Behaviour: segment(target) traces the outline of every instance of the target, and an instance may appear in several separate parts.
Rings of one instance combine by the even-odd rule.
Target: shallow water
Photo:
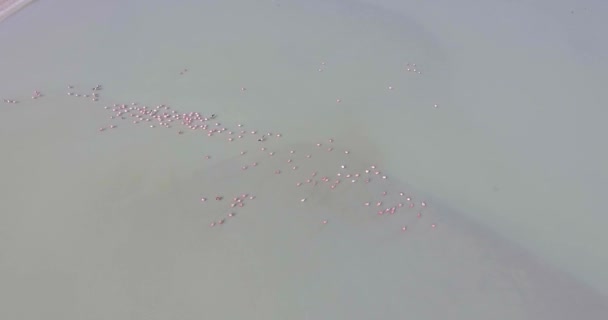
[[[543,156],[521,140],[501,138],[516,125],[504,119],[503,105],[496,102],[490,110],[475,107],[492,95],[471,74],[481,75],[480,66],[463,69],[464,50],[448,40],[435,27],[423,25],[425,10],[404,12],[345,2],[269,1],[263,4],[213,2],[172,7],[159,3],[123,5],[116,1],[103,3],[64,1],[62,7],[42,1],[2,23],[2,98],[20,99],[20,104],[2,104],[3,176],[10,178],[2,186],[2,252],[7,317],[47,314],[69,319],[84,314],[120,318],[183,317],[338,319],[390,318],[407,313],[427,318],[471,318],[491,315],[495,318],[570,318],[585,311],[592,317],[605,309],[604,298],[580,282],[581,278],[603,290],[605,275],[598,271],[606,258],[592,248],[601,226],[592,187],[605,178],[597,161],[596,182],[577,183],[585,174],[574,174],[557,161],[538,171]],[[164,104],[178,111],[219,115],[208,125],[236,133],[214,133],[213,138],[173,123],[171,128],[149,127],[150,122],[132,123],[134,109]],[[366,184],[345,175],[364,174],[373,164],[382,172]],[[317,177],[342,175],[340,184],[306,182],[316,170]],[[100,83],[99,101],[66,95],[70,92],[87,94]],[[243,207],[229,208],[232,197],[248,193]],[[376,202],[383,208],[406,204],[395,213],[377,214]],[[132,109],[111,120],[115,103]],[[28,97],[37,88],[44,96],[34,101]],[[262,142],[256,140],[267,131],[274,134]],[[571,212],[585,208],[583,216],[571,217]],[[21,310],[27,303],[39,306],[36,310]]]
[[[605,18],[608,8],[605,2],[592,0],[583,2],[557,1],[528,3],[519,1],[510,1],[453,3],[449,1],[416,1],[406,4],[400,1],[383,0],[372,2],[396,14],[418,21],[444,51],[448,64],[443,66],[446,92],[438,92],[449,103],[434,120],[433,134],[410,143],[418,152],[425,155],[408,167],[397,169],[417,185],[441,195],[444,200],[523,246],[576,274],[606,292],[608,275],[604,272],[608,257],[599,248],[604,241],[605,206],[602,202],[602,192],[608,179],[607,155],[603,147],[605,106],[608,97],[601,87],[606,81],[608,66],[601,57],[608,46],[599,31],[606,28]],[[386,159],[397,159],[395,148],[385,148],[393,154]],[[387,164],[393,170],[399,165]]]

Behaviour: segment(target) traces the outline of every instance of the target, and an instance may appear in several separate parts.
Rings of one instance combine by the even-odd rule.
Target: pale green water
[[[193,167],[203,150],[182,148],[159,130],[146,132],[122,125],[114,134],[122,136],[119,140],[104,139],[95,129],[108,123],[105,111],[64,96],[68,83],[87,88],[103,83],[102,100],[152,104],[166,103],[182,110],[221,114],[221,118],[285,134],[284,144],[335,137],[368,153],[363,157],[386,168],[390,174],[527,248],[539,256],[606,290],[606,255],[595,247],[602,241],[603,217],[597,191],[606,178],[605,155],[594,148],[601,141],[594,134],[598,117],[580,116],[579,109],[594,112],[601,98],[591,83],[576,81],[576,77],[587,79],[597,75],[567,63],[575,53],[538,46],[531,51],[513,49],[506,57],[501,56],[510,43],[475,41],[494,37],[452,27],[447,19],[467,20],[453,12],[436,14],[434,24],[427,20],[435,8],[421,6],[421,12],[400,4],[392,13],[378,8],[342,2],[321,4],[290,1],[184,3],[180,6],[152,2],[140,3],[62,1],[60,5],[42,1],[4,22],[0,28],[2,96],[25,101],[16,107],[3,105],[2,142],[14,156],[6,158],[3,167],[27,170],[17,184],[3,184],[3,193],[13,198],[4,204],[6,211],[26,201],[20,210],[38,213],[7,221],[5,238],[26,240],[30,231],[58,246],[70,246],[69,239],[79,239],[78,230],[64,229],[71,236],[55,242],[47,227],[67,228],[56,221],[71,219],[97,231],[94,222],[78,216],[90,196],[86,194],[76,203],[65,205],[69,195],[40,202],[30,200],[27,194],[40,196],[62,182],[76,188],[87,186],[93,191],[108,192],[96,184],[119,184],[125,191],[144,186],[172,185],[161,176],[150,176],[148,172],[169,171],[176,182],[187,173],[174,168]],[[173,247],[203,240],[188,228],[185,238],[171,242],[171,237],[154,235],[163,228],[157,225],[142,231],[169,256]],[[127,311],[132,298],[111,281],[105,292],[89,293],[81,310],[102,310],[86,303],[111,297]],[[130,238],[126,228],[117,235],[103,234],[91,241],[102,253],[98,259],[94,254],[80,266],[91,269],[100,257],[114,256],[103,242]],[[174,231],[187,227],[157,214],[151,219]],[[49,94],[34,105],[28,97],[35,88]],[[422,74],[407,73],[403,70],[406,62],[416,63]],[[215,154],[225,149],[220,144],[204,145],[204,152]],[[23,234],[15,234],[20,224],[36,223],[37,227]],[[121,168],[135,166],[135,178],[123,178]],[[186,284],[163,278],[166,286],[184,290]],[[63,206],[68,208],[45,218],[39,212]],[[146,219],[145,215],[128,225],[137,232]],[[572,74],[568,81],[553,83],[561,72]],[[285,307],[284,313],[307,309],[305,305]],[[114,189],[106,199],[120,199],[122,192]],[[101,216],[103,205],[94,210],[102,223],[111,223]],[[563,86],[574,95],[557,93],[554,86]],[[166,313],[180,305],[172,302],[162,307]],[[151,277],[163,274],[161,269],[142,273]],[[285,290],[299,295],[303,292],[283,284]],[[271,293],[262,304],[274,307]],[[341,257],[326,253],[339,266]],[[154,258],[151,250],[150,263],[164,264]],[[99,181],[86,179],[92,171]],[[461,236],[470,226],[453,232]],[[389,278],[379,281],[391,289]],[[576,103],[578,109],[559,108]],[[68,112],[74,114],[70,120],[61,117]],[[71,171],[74,177],[68,179],[62,173]],[[178,74],[184,67],[190,71],[182,76]],[[185,274],[195,271],[181,265]],[[150,250],[144,242],[136,248]],[[340,283],[350,283],[346,274]],[[197,142],[192,136],[184,144]],[[143,199],[144,191],[133,199]],[[417,288],[425,287],[420,279]],[[566,69],[557,73],[556,66]]]

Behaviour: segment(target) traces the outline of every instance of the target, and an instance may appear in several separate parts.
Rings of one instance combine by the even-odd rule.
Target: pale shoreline
[[[0,22],[17,12],[31,3],[35,1],[33,0],[0,0]]]

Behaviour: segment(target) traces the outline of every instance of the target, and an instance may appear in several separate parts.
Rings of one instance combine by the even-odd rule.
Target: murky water
[[[1,141],[4,150],[2,195],[2,268],[7,316],[44,314],[67,318],[93,314],[102,318],[156,318],[176,317],[336,319],[392,318],[406,314],[429,318],[571,318],[586,309],[592,315],[605,309],[604,298],[579,280],[604,279],[601,273],[582,276],[586,270],[597,271],[604,257],[588,248],[602,217],[595,217],[592,182],[576,192],[580,175],[561,174],[559,163],[539,171],[541,159],[530,143],[500,137],[516,125],[490,118],[509,115],[498,102],[485,109],[478,104],[493,94],[484,90],[477,67],[463,68],[463,51],[419,20],[425,9],[405,11],[351,2],[268,1],[261,3],[212,1],[171,6],[160,2],[123,4],[117,1],[100,3],[65,0],[59,5],[41,1],[2,23],[1,98],[19,102],[2,104]],[[576,228],[587,229],[568,238],[559,235]],[[587,215],[570,217],[574,208],[586,208]],[[535,115],[516,108],[519,119]],[[28,303],[39,307],[34,310],[22,310]],[[576,263],[583,256],[590,263]]]

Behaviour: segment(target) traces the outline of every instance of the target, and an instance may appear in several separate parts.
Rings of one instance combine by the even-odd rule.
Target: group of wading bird
[[[232,130],[216,121],[217,115],[204,116],[198,112],[181,113],[166,105],[158,105],[151,107],[140,105],[134,101],[128,104],[117,104],[107,105],[103,108],[112,112],[110,120],[129,120],[133,124],[146,124],[151,128],[160,127],[171,128],[175,126],[180,129],[176,132],[181,135],[187,130],[201,132],[209,137],[222,136],[227,142],[231,142],[243,139],[247,136],[253,136],[258,143],[263,143],[272,138],[282,138],[281,134],[266,133],[262,134],[255,130],[243,130],[243,124],[236,124],[237,128]],[[371,165],[356,172],[345,172],[347,165],[341,164],[337,172],[319,176],[317,171],[295,183],[296,188],[308,184],[314,187],[328,186],[330,190],[337,188],[341,183],[358,183],[369,184],[376,180],[380,183],[388,178],[378,170],[376,165]],[[410,209],[404,213],[413,215],[417,220],[423,217],[422,210],[428,206],[425,201],[413,202],[412,197],[402,192],[391,190],[390,194],[399,195],[397,199],[388,199],[389,191],[382,191],[375,200],[361,202],[362,207],[375,207],[373,212],[379,216],[385,215],[389,216],[394,215],[401,210]],[[68,96],[79,98],[88,98],[95,103],[100,100],[99,92],[103,90],[102,84],[91,87],[90,92],[78,93],[73,85],[68,85]],[[233,210],[243,207],[246,201],[256,199],[254,195],[245,193],[235,196],[229,204],[229,210]],[[236,212],[230,211],[223,216],[208,224],[212,227],[224,225],[228,220],[236,216]],[[98,128],[100,132],[118,128],[115,123]],[[269,151],[263,144],[259,149],[270,157],[274,156],[275,152]],[[297,170],[298,166],[293,165],[294,159],[290,158],[285,161],[293,171]],[[35,100],[44,96],[39,90],[35,90],[31,97]],[[259,165],[256,161],[241,167],[243,171]],[[334,151],[333,143],[335,139],[328,139],[330,146],[325,149],[326,153]],[[223,202],[224,195],[217,195],[213,197],[216,202]],[[4,103],[17,104],[18,100],[4,99]],[[407,65],[409,71],[421,73],[415,69],[415,65]],[[278,175],[282,174],[282,169],[276,169],[273,174]],[[408,225],[401,225],[400,229],[404,231],[408,230]],[[328,224],[328,219],[322,219],[321,224]],[[208,198],[203,196],[200,202],[207,202]],[[343,150],[343,155],[348,155],[351,151]],[[304,156],[310,159],[313,154],[309,153]],[[308,198],[301,198],[299,202],[306,202]],[[434,229],[437,225],[433,223],[429,226]],[[189,69],[184,69],[180,74],[186,73]],[[206,155],[204,159],[210,159],[211,155]],[[316,146],[320,148],[322,144],[317,142]],[[291,150],[290,155],[294,154],[296,150]],[[240,155],[247,154],[243,150]],[[242,93],[247,88],[241,88]]]

